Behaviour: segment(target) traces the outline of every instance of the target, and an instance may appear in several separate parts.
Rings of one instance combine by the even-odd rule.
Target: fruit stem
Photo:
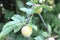
[[[30,37],[28,37],[28,40],[30,40]]]
[[[32,23],[33,13],[30,19],[30,25]]]
[[[47,25],[44,20],[41,14],[39,14],[40,17],[45,27],[46,27],[48,30]]]

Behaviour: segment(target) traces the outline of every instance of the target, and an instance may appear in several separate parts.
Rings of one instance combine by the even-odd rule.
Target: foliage
[[[16,10],[17,14],[14,14],[16,13],[12,10],[13,11],[6,9],[4,9],[3,13],[4,11],[4,21],[0,23],[0,31],[1,29],[0,34],[0,40],[45,40],[51,37],[55,38],[56,40],[60,40],[60,20],[58,16],[59,12],[60,13],[59,9],[60,11],[60,4],[59,6],[60,2],[59,2],[56,4],[53,2],[57,0],[51,0],[53,1],[49,0],[42,0],[44,1],[38,0],[26,0],[24,1],[20,0],[16,0],[16,8],[17,12]],[[31,36],[26,38],[27,37],[23,37],[22,33],[21,35],[21,29],[26,25],[30,25],[31,26],[33,31],[32,32]],[[41,9],[42,7],[42,11]],[[57,34],[57,38],[56,36]],[[26,2],[26,3],[25,4],[25,2]],[[37,10],[38,10],[38,11],[37,12]],[[41,11],[41,12],[40,13],[40,11]]]

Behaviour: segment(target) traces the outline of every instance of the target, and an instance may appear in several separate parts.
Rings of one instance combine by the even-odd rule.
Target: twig
[[[40,17],[45,27],[47,28],[47,25],[44,20],[41,14],[39,14]]]
[[[33,14],[32,15],[30,18],[30,24],[32,22]]]

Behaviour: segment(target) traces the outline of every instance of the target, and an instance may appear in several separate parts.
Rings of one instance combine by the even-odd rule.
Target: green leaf
[[[28,6],[32,6],[34,4],[30,1],[26,3]]]
[[[41,8],[42,8],[50,10],[50,8],[46,5],[38,5],[40,6],[35,6],[34,11],[34,13]]]
[[[10,20],[11,16],[15,14],[14,13],[13,11],[5,10],[4,18]]]
[[[27,13],[28,12],[28,8],[27,8],[23,7],[25,8],[20,8],[20,10],[26,12]]]
[[[33,15],[33,8],[27,8],[23,7],[25,8],[20,8],[20,10],[26,12],[27,16],[31,15],[32,13]]]
[[[48,24],[47,23],[48,27],[49,34],[51,34],[52,30],[51,26]]]
[[[48,33],[47,32],[43,32],[42,34],[44,37],[48,37]]]
[[[16,25],[15,26],[11,26],[8,28],[7,28],[0,33],[0,39],[5,36],[13,30]]]
[[[17,7],[20,8],[24,6],[23,2],[19,0],[16,0]]]
[[[34,30],[38,31],[38,27],[35,25],[31,25]]]
[[[18,34],[20,35],[17,35],[15,40],[24,40],[25,39],[22,35]]]
[[[15,21],[11,21],[7,23],[3,26],[2,31],[6,29],[7,28],[8,28],[13,25],[18,23],[20,22]]]
[[[19,24],[20,23],[15,21],[11,21],[9,22],[3,26],[3,28],[0,34],[0,39],[5,36],[13,30],[15,29],[13,28],[16,28]]]
[[[21,19],[22,22],[26,22],[24,21],[26,20],[24,16],[22,16]]]
[[[27,13],[31,13],[31,10],[33,9],[27,8],[23,7],[25,8],[21,8],[19,9]]]
[[[18,32],[21,28],[23,25],[21,22],[17,27],[14,28],[14,33]]]
[[[0,29],[1,31],[3,24],[4,26],[4,23],[0,23]]]
[[[16,34],[12,32],[10,32],[6,37],[5,35],[5,40],[15,40],[16,38]]]
[[[20,21],[21,23],[21,16],[17,14],[15,15],[14,15],[10,18],[15,21]]]
[[[38,0],[31,0],[31,2],[35,4],[36,3],[38,3]]]
[[[60,35],[60,26],[56,26],[54,29],[54,32]]]
[[[45,39],[41,36],[38,36],[33,39],[37,40],[41,40]]]
[[[26,21],[25,20],[25,17],[23,16],[21,16],[17,14],[11,17],[11,19],[15,21],[22,22]]]

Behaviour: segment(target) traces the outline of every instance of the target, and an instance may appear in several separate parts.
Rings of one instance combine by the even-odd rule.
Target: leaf
[[[17,7],[20,8],[24,6],[23,2],[20,0],[16,0]]]
[[[14,28],[14,33],[18,32],[21,28],[23,25],[21,22],[17,27]]]
[[[60,26],[56,26],[54,29],[54,32],[60,35]]]
[[[4,18],[10,20],[11,16],[15,14],[14,13],[13,11],[5,10]]]
[[[29,1],[29,2],[26,3],[27,5],[32,6],[33,4],[33,3]]]
[[[27,16],[28,16],[34,13],[33,8],[27,8],[23,7],[25,8],[20,8],[20,10],[26,12]]]
[[[12,26],[9,26],[11,27],[7,28],[0,33],[0,38],[4,37],[5,36],[13,30],[16,25]]]
[[[0,29],[1,31],[3,24],[4,26],[4,23],[0,23]]]
[[[5,30],[5,29],[11,27],[9,26],[19,23],[16,21],[11,21],[7,23],[3,26],[2,31]]]
[[[38,0],[31,0],[31,2],[35,4],[38,3]]]
[[[24,16],[21,16],[21,21],[24,22],[26,21],[24,20],[26,20]]]
[[[33,39],[37,40],[41,40],[45,39],[41,36],[38,36]]]
[[[38,27],[36,25],[32,25],[32,28],[37,31],[38,31]]]
[[[48,33],[47,32],[43,32],[42,34],[44,37],[48,37]]]
[[[23,16],[17,15],[17,14],[11,17],[11,19],[15,21],[22,22],[26,21],[25,20],[25,17]]]
[[[29,8],[27,14],[26,12],[27,16],[28,16],[32,15],[34,12],[33,8]]]
[[[5,40],[15,40],[16,38],[16,34],[11,32],[6,36],[4,37],[6,37]]]
[[[14,40],[24,40],[25,38],[21,35],[17,35],[16,39]]]
[[[27,8],[23,7],[25,8],[20,8],[20,10],[26,12],[27,13],[31,13],[32,8],[31,10],[31,8]]]
[[[3,28],[0,34],[0,39],[5,36],[13,30],[15,29],[13,28],[16,28],[19,24],[20,23],[15,21],[11,21],[9,22],[3,26]]]
[[[47,9],[50,10],[50,8],[46,5],[39,5],[40,6],[36,6],[34,9],[34,13],[41,8]]]
[[[52,30],[51,26],[48,24],[47,23],[48,27],[49,34],[51,34]]]
[[[26,12],[27,14],[28,10],[28,9],[24,7],[25,8],[20,8],[20,10]]]
[[[17,14],[15,15],[14,15],[10,18],[15,21],[20,21],[21,23],[21,16]]]

